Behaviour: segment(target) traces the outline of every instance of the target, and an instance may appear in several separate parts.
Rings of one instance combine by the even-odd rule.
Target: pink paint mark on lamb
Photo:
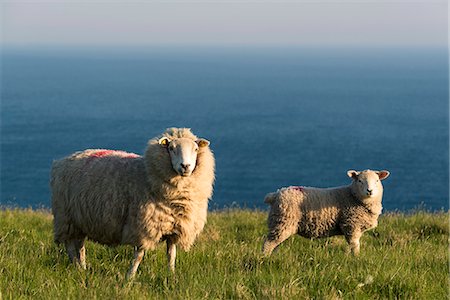
[[[119,156],[125,158],[136,158],[140,157],[140,156],[134,153],[129,153],[124,151],[112,150],[99,150],[90,154],[89,157],[97,158],[109,156]]]
[[[296,190],[300,192],[303,192],[304,191],[304,187],[302,186],[291,186],[288,188]]]

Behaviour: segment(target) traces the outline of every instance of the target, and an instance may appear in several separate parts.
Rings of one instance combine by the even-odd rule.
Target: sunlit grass
[[[167,269],[164,244],[146,255],[133,282],[125,281],[125,274],[133,256],[131,247],[123,246],[111,248],[91,242],[87,242],[87,257],[88,269],[83,271],[70,264],[63,249],[52,242],[52,217],[47,211],[15,210],[2,210],[0,214],[0,299],[18,299],[22,298],[45,299],[111,299],[155,299],[302,299],[315,298],[336,299],[340,298],[371,299],[399,298],[404,299],[448,299],[449,278],[448,244],[449,226],[447,212],[434,213],[418,212],[410,214],[388,214],[381,216],[378,228],[363,235],[360,256],[356,258],[349,254],[345,240],[341,237],[316,240],[294,237],[284,242],[270,258],[263,258],[260,252],[266,230],[266,213],[246,210],[233,210],[209,213],[207,226],[189,253],[178,251],[176,277],[170,276]]]

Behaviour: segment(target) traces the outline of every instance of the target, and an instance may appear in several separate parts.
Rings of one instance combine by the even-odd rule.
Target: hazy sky
[[[39,1],[16,1],[2,1],[1,12],[2,44],[20,46],[55,45],[107,45],[140,46],[157,44],[218,45],[316,45],[402,46],[417,45],[426,46],[447,46],[448,26],[448,1],[423,0],[371,1],[367,0],[351,1],[219,1],[131,1],[127,3],[120,1]]]

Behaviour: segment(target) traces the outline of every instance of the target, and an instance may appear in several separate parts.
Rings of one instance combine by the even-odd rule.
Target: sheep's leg
[[[356,230],[347,235],[346,234],[346,239],[350,247],[350,249],[353,255],[357,256],[359,254],[360,250],[360,238],[362,234],[363,233],[359,230]]]
[[[86,269],[86,259],[85,248],[84,241],[82,246],[79,250],[79,254],[80,264],[83,269]]]
[[[135,247],[134,256],[134,258],[129,270],[127,274],[127,279],[129,279],[133,278],[143,257],[145,252],[144,249],[143,249],[139,247]]]
[[[263,251],[264,256],[270,256],[273,251],[279,244],[278,242],[278,244],[275,242],[268,239],[266,239],[263,245],[262,251]]]
[[[68,255],[70,262],[75,263],[76,259],[76,252],[74,242],[75,241],[71,240],[69,241],[65,241],[65,245],[66,251]]]
[[[284,227],[282,230],[278,231],[271,231],[265,241],[263,245],[263,249],[262,249],[265,256],[270,256],[275,248],[288,238],[296,233],[298,229],[297,225],[289,225],[291,226]]]
[[[80,266],[84,269],[86,269],[85,254],[85,245],[84,247],[85,240],[83,239],[79,239],[77,240],[70,240],[65,242],[65,245],[67,253],[71,262],[76,264]]]
[[[166,244],[167,242],[167,255],[169,271],[173,273],[175,272],[175,268],[176,252],[176,245],[171,239],[167,239]]]
[[[275,202],[271,204],[271,207],[268,218],[268,225],[269,233],[263,245],[262,249],[264,256],[270,256],[275,248],[291,236],[297,233],[299,228],[299,221],[301,218],[301,211],[296,199],[291,199],[290,195],[280,194]]]

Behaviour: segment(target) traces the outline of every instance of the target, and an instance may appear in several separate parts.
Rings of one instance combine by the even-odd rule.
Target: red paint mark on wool
[[[112,150],[102,150],[104,149],[93,152],[88,156],[97,158],[109,156],[119,156],[125,158],[136,158],[140,157],[140,156],[134,153],[129,153],[124,151]]]
[[[289,188],[296,190],[300,192],[303,192],[304,191],[304,187],[302,186],[292,186]]]

